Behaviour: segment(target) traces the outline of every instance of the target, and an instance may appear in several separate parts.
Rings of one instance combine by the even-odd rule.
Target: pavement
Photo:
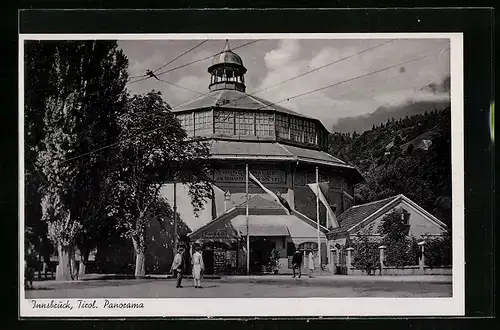
[[[195,289],[191,279],[183,280],[183,288],[175,288],[175,280],[165,275],[136,279],[123,277],[119,278],[109,275],[103,276],[91,275],[77,281],[66,282],[56,281],[40,281],[34,283],[34,289],[25,291],[25,297],[29,299],[40,298],[294,298],[317,297],[450,297],[452,293],[451,276],[356,276],[326,275],[309,278],[303,275],[300,279],[284,275],[244,276],[224,276],[218,279],[202,279],[203,289]]]
[[[316,283],[326,284],[332,284],[340,282],[407,282],[430,283],[452,283],[452,275],[409,275],[405,276],[397,275],[390,276],[376,275],[334,275],[326,274],[313,276],[313,278],[309,278],[308,276],[303,274],[300,279],[294,278],[290,275],[237,275],[231,276],[205,275],[202,277],[206,280],[219,280],[223,282],[240,283],[244,282],[261,283],[286,283],[296,280],[305,280]],[[45,286],[53,284],[66,283],[74,283],[90,281],[119,280],[129,280],[136,279],[134,275],[112,274],[88,274],[81,277],[77,280],[69,281],[45,280],[40,282],[36,281],[35,283],[41,283]],[[159,280],[171,279],[174,277],[170,274],[156,274],[144,276],[138,279]],[[186,276],[185,279],[192,279],[192,276]]]

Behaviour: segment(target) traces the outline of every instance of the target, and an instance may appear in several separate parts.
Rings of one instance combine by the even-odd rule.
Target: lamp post
[[[173,252],[175,256],[175,254],[177,250],[178,239],[177,226],[177,210],[176,185],[176,181],[174,181],[173,186],[173,208],[174,236],[174,242],[173,246],[174,250]]]

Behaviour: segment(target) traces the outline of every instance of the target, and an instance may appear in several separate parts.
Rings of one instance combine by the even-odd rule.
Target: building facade
[[[309,117],[247,93],[244,76],[247,71],[241,58],[231,50],[227,41],[223,51],[214,57],[212,64],[208,69],[210,76],[208,93],[173,110],[190,138],[200,138],[210,144],[211,159],[214,169],[214,199],[207,204],[203,221],[189,223],[191,241],[202,245],[204,260],[208,272],[216,272],[222,269],[238,272],[246,269],[246,233],[246,164],[251,173],[267,188],[284,200],[292,211],[288,213],[257,185],[249,184],[249,212],[250,260],[252,273],[267,270],[272,249],[279,250],[280,272],[291,271],[289,260],[296,248],[306,251],[318,251],[318,235],[321,246],[321,257],[323,265],[328,262],[327,241],[326,234],[331,224],[326,222],[327,207],[321,205],[319,215],[320,229],[316,226],[316,195],[307,184],[316,183],[316,169],[318,170],[321,189],[335,215],[339,215],[353,205],[354,185],[364,179],[356,168],[327,153],[328,145],[328,131],[318,119]]]
[[[388,214],[394,211],[401,215],[408,230],[407,236],[415,238],[420,241],[439,237],[446,234],[448,229],[445,224],[404,195],[401,194],[384,199],[364,204],[356,205],[351,207],[338,216],[339,227],[329,230],[327,234],[328,243],[329,259],[328,267],[331,272],[341,274],[347,272],[346,265],[346,242],[355,240],[359,235],[364,236],[368,235],[372,239],[377,241],[382,238],[380,231],[384,217]]]

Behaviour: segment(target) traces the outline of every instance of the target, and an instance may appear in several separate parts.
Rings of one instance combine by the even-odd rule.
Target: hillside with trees
[[[392,119],[360,134],[356,133],[334,133],[330,135],[330,145],[329,150],[331,154],[344,160],[358,168],[367,181],[356,186],[355,193],[356,204],[365,203],[385,198],[399,194],[403,194],[421,206],[446,224],[451,228],[451,111],[449,107],[440,111],[436,110],[396,120]]]

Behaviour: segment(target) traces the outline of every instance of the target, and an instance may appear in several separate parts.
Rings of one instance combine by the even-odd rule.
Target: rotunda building
[[[244,76],[247,71],[241,57],[232,51],[227,40],[224,49],[214,57],[208,71],[210,77],[207,94],[182,105],[173,110],[190,138],[200,138],[210,143],[211,159],[214,169],[214,198],[206,207],[204,221],[191,221],[188,225],[192,231],[190,235],[191,241],[202,245],[205,264],[208,273],[222,271],[242,272],[246,267],[246,250],[244,241],[247,235],[246,214],[246,166],[259,183],[251,182],[249,186],[249,215],[248,233],[250,237],[250,268],[253,273],[270,271],[271,255],[279,254],[279,273],[291,271],[291,257],[296,248],[306,251],[318,249],[316,194],[308,184],[316,183],[316,170],[318,171],[321,192],[328,202],[331,212],[322,204],[319,211],[321,255],[322,264],[327,264],[326,234],[328,229],[336,226],[331,210],[336,216],[353,205],[354,185],[364,180],[358,170],[354,167],[328,153],[328,131],[319,120],[291,110],[247,93]],[[280,204],[273,195],[278,196]]]

